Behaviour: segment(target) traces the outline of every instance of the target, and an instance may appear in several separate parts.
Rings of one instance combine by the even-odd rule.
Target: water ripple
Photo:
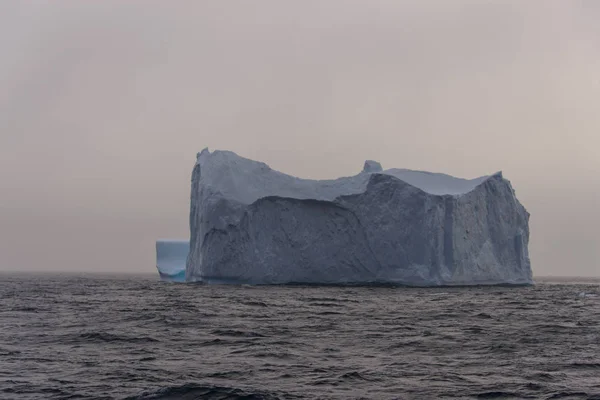
[[[431,289],[387,287],[284,286],[280,287],[178,285],[162,283],[155,277],[36,276],[4,275],[0,281],[0,398],[17,399],[430,399],[600,399],[600,287],[584,283],[540,284],[534,287],[474,287]]]

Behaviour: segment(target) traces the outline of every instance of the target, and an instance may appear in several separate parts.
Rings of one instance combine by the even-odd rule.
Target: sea
[[[166,283],[154,275],[124,276],[1,273],[0,278],[0,398],[5,399],[586,399],[600,399],[600,281],[581,279],[539,279],[532,287],[461,287],[447,288],[282,286],[214,286]]]

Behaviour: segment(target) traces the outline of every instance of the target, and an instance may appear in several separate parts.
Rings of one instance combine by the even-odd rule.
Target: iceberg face
[[[185,281],[186,262],[189,251],[189,240],[159,240],[156,242],[157,264],[157,268],[162,279],[166,281],[181,282]]]
[[[287,283],[312,283],[335,284],[388,283],[420,286],[490,284],[532,284],[532,276],[528,251],[529,231],[528,226],[529,214],[516,198],[510,183],[500,173],[471,180],[460,179],[446,175],[402,169],[383,170],[378,162],[367,161],[362,172],[355,176],[321,181],[300,179],[273,170],[265,164],[240,157],[231,152],[221,151],[209,152],[206,148],[198,157],[192,176],[189,253],[185,270],[185,280],[212,283],[282,284]]]

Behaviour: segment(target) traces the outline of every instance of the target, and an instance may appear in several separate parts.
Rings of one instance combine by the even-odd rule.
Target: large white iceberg
[[[268,284],[300,283],[313,284],[353,284],[386,283],[424,286],[490,284],[532,284],[532,275],[528,251],[529,231],[528,226],[529,214],[519,202],[511,185],[500,173],[471,180],[459,179],[447,175],[401,169],[383,170],[378,162],[367,161],[362,172],[355,176],[321,181],[301,179],[272,170],[268,165],[240,157],[233,152],[205,150],[198,154],[192,177],[189,253],[185,270],[185,280],[190,282]]]

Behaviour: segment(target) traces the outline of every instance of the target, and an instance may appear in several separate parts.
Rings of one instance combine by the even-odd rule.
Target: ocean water
[[[478,287],[424,289],[392,287],[298,287],[207,286],[163,283],[153,276],[14,275],[0,274],[0,398],[13,399],[448,399],[600,399],[600,282],[576,281],[544,282],[532,287]]]

